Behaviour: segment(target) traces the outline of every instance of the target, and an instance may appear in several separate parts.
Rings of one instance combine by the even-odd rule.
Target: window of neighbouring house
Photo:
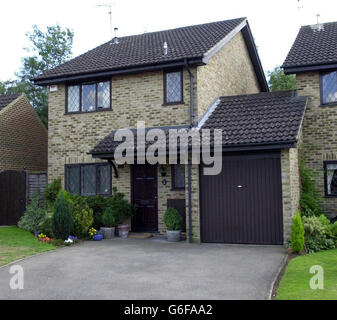
[[[171,169],[172,171],[172,189],[174,190],[178,190],[185,189],[185,165],[181,164],[176,164],[178,165],[172,165]]]
[[[70,193],[77,194],[84,196],[101,195],[111,195],[111,166],[108,164],[80,164],[76,165],[66,165],[66,188]]]
[[[167,104],[173,104],[182,103],[183,101],[183,96],[182,71],[177,71],[173,72],[165,72],[164,75],[164,103]]]
[[[67,88],[67,99],[66,101],[67,105],[66,109],[67,113],[80,112],[90,112],[102,110],[111,108],[111,88],[110,81],[104,81],[106,82],[90,83],[78,85],[69,85]]]
[[[332,162],[328,161],[330,162],[325,162],[325,183],[326,195],[329,196],[336,196],[337,198],[337,161]]]
[[[322,104],[327,104],[336,103],[337,101],[337,71],[335,71],[331,72],[325,73],[321,75],[321,95]]]

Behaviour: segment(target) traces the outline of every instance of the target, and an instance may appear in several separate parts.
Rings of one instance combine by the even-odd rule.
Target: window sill
[[[185,191],[186,188],[171,188],[171,191]]]
[[[335,103],[323,104],[321,104],[320,107],[322,108],[333,107],[337,107],[337,102],[333,102]]]
[[[179,102],[175,102],[169,103],[163,103],[162,106],[172,106],[181,105],[185,105],[185,102],[183,101]]]
[[[82,114],[90,114],[94,113],[105,112],[112,111],[112,108],[105,108],[107,109],[102,109],[91,111],[81,112],[83,111],[71,112],[65,112],[64,115]]]
[[[333,198],[337,199],[337,195],[325,195],[324,198],[329,199],[335,199]]]

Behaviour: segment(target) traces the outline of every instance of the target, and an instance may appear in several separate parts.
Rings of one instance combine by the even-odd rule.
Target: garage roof
[[[224,147],[231,146],[284,143],[293,143],[297,142],[298,134],[307,103],[307,97],[298,96],[296,91],[285,91],[281,92],[274,92],[222,97],[218,101],[217,106],[207,119],[203,119],[204,123],[201,128],[204,129],[223,129],[222,142]]]

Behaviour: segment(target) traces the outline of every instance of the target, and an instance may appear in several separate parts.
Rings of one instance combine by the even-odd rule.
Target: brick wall
[[[5,170],[9,170],[46,171],[47,167],[47,131],[39,119],[34,109],[33,109],[25,95],[22,95],[9,105],[0,111],[0,171]]]
[[[324,171],[323,162],[326,160],[337,160],[337,132],[333,129],[337,127],[337,106],[320,107],[320,83],[319,72],[305,72],[296,75],[297,83],[297,89],[300,95],[308,96],[309,99],[303,123],[303,148],[306,164],[313,170],[314,174],[315,184],[323,198],[325,194],[324,187]],[[329,213],[335,215],[337,206],[337,198],[324,198],[324,209]]]
[[[283,213],[284,242],[286,243],[290,238],[291,232],[292,218],[297,212],[299,208],[300,192],[300,182],[298,160],[298,148],[292,148],[290,149],[285,149],[281,150],[281,167],[282,189]]]
[[[244,94],[256,93],[260,92],[259,86],[252,63],[250,59],[248,51],[241,32],[233,38],[218,52],[211,58],[208,65],[198,68],[197,72],[198,92],[198,117],[200,118],[214,100],[219,96],[228,96]]]

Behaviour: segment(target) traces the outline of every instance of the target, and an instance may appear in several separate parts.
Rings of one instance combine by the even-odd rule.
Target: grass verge
[[[16,227],[4,227],[0,229],[0,266],[5,265],[13,261],[28,257],[42,252],[53,250],[56,248],[53,244],[41,243],[29,232],[23,230]]]

